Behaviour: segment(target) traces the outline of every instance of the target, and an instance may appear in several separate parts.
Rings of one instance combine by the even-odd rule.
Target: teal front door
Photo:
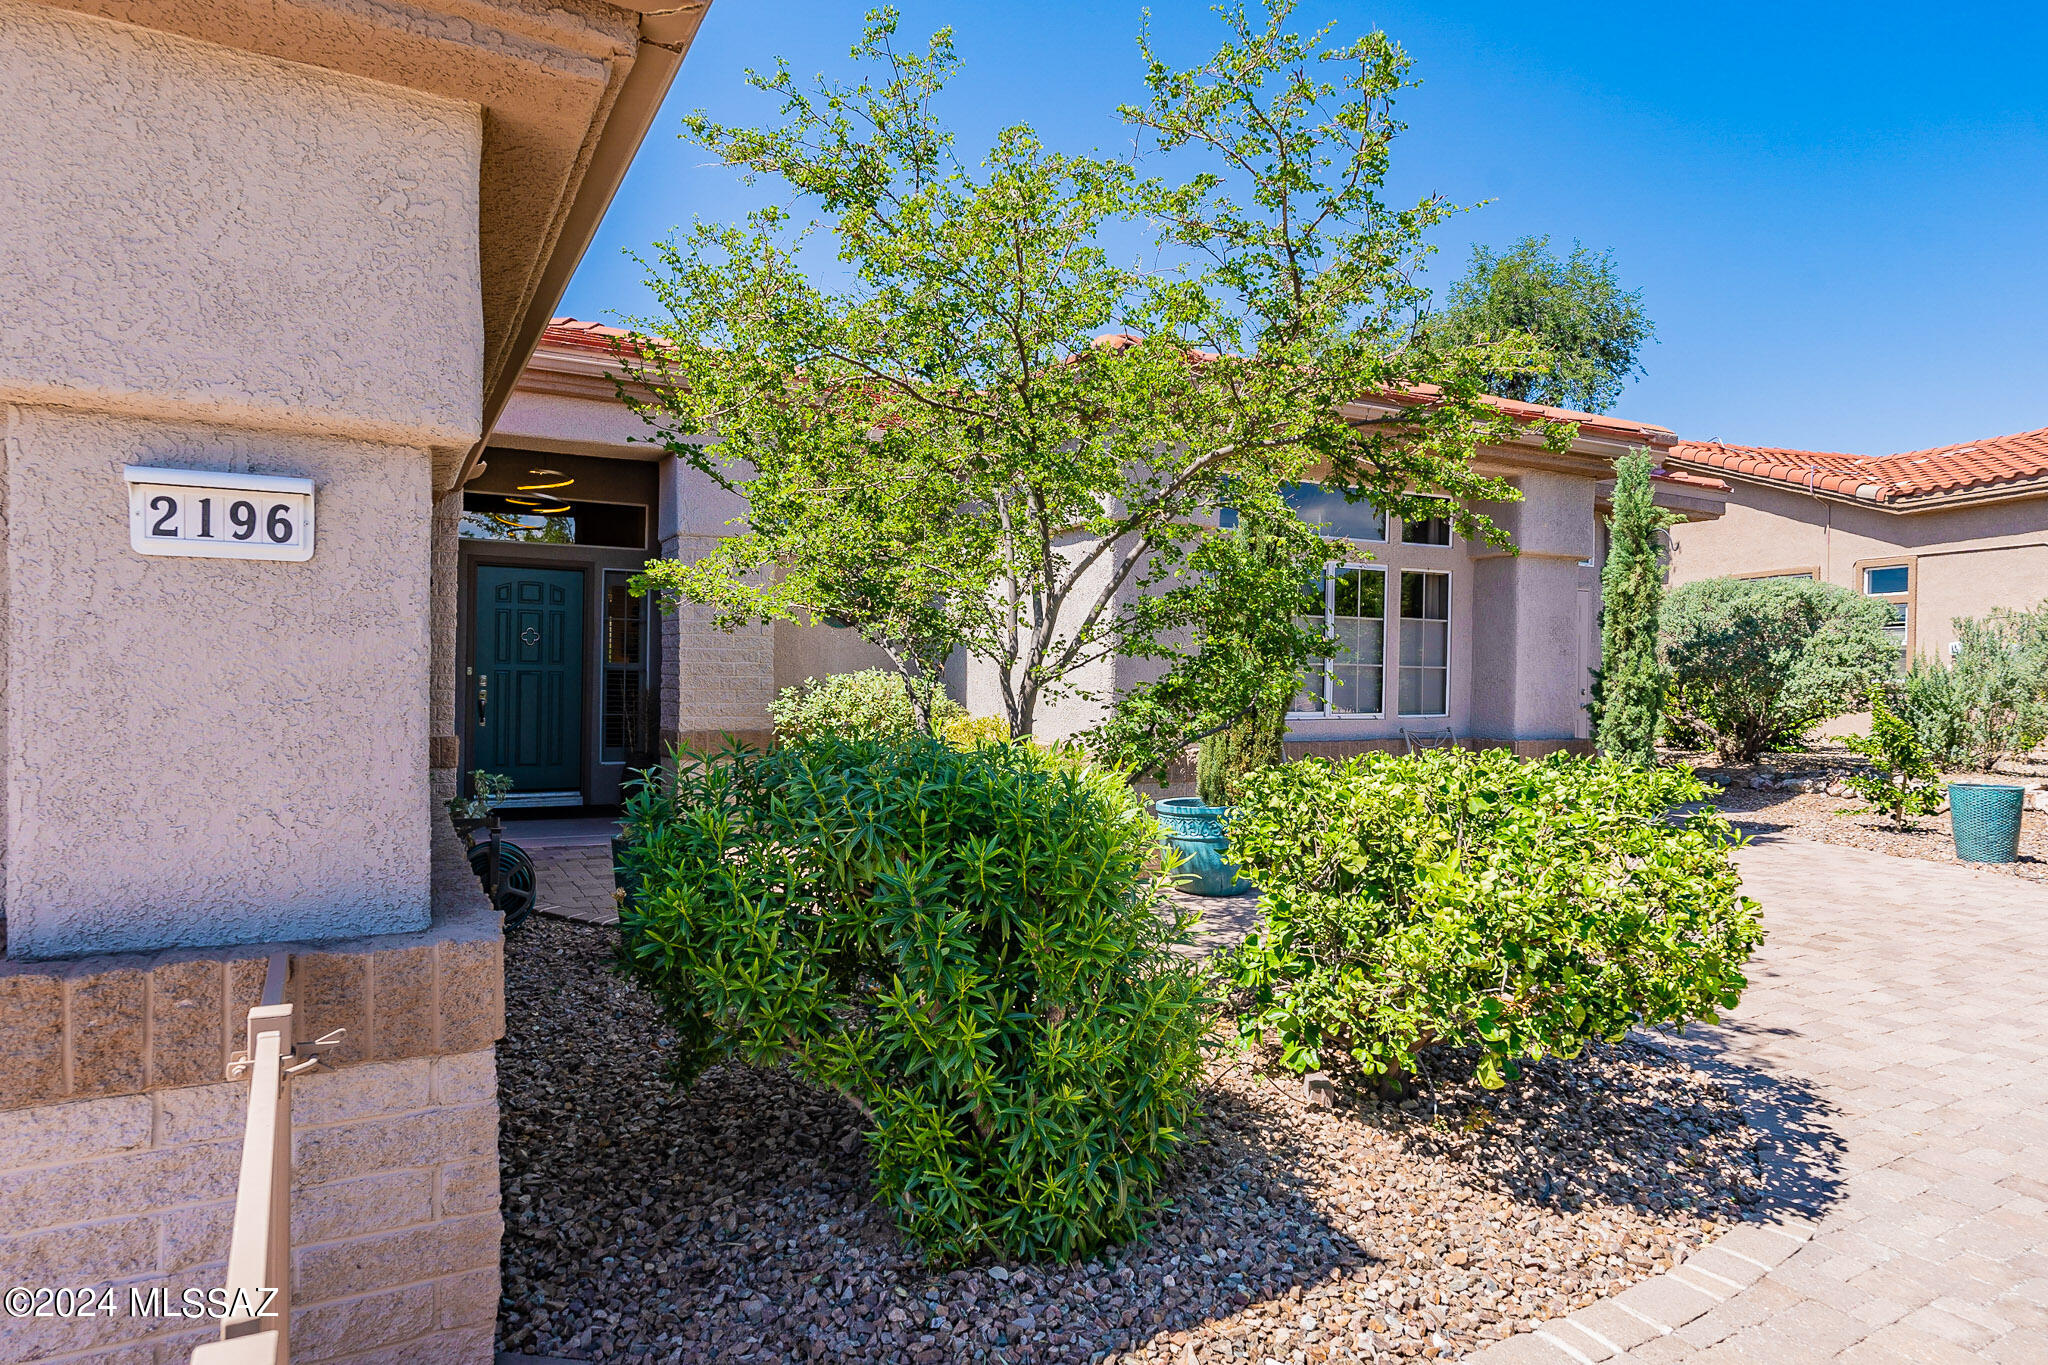
[[[583,773],[583,617],[585,584],[583,571],[478,566],[473,641],[473,751],[475,768],[512,777],[514,793],[581,792]]]

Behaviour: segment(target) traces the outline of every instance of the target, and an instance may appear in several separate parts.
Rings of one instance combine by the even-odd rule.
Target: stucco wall
[[[189,415],[297,429],[329,429],[421,444],[465,445],[480,424],[482,327],[479,299],[477,178],[483,120],[476,106],[173,36],[0,0],[0,342],[0,398],[156,413],[175,403]]]
[[[1290,722],[1289,739],[1301,745],[1401,740],[1403,730],[1452,730],[1461,740],[1568,741],[1585,736],[1589,670],[1597,664],[1598,572],[1581,564],[1596,555],[1595,477],[1531,472],[1515,476],[1525,500],[1488,509],[1522,553],[1510,556],[1456,536],[1448,547],[1403,544],[1399,519],[1390,519],[1385,543],[1358,544],[1355,560],[1387,571],[1384,715],[1376,717],[1297,717]],[[706,610],[686,607],[664,620],[664,728],[713,740],[719,731],[766,730],[766,702],[777,688],[829,673],[889,666],[885,655],[849,632],[819,627],[750,627],[731,633],[710,630]],[[1398,715],[1399,575],[1404,569],[1448,573],[1451,581],[1449,704],[1442,718]],[[664,554],[703,554],[732,529],[745,511],[741,501],[670,459],[663,462]],[[1040,702],[1035,730],[1044,739],[1077,735],[1101,719],[1108,696],[1156,679],[1163,665],[1153,660],[1119,658],[1096,661],[1067,680],[1094,697],[1067,695]],[[1004,714],[997,671],[986,659],[959,657],[947,671],[954,693],[974,714]],[[1105,562],[1075,594],[1079,600],[1109,572]]]
[[[0,401],[5,407],[5,878],[11,957],[416,930],[429,913],[430,461],[477,436],[482,386],[478,172],[483,118],[477,105],[152,30],[0,0]],[[123,463],[311,476],[317,485],[317,549],[308,563],[140,557],[129,548]]]
[[[493,428],[493,445],[614,458],[665,459],[660,446],[649,443],[656,433],[641,418],[609,392],[598,397],[516,390]]]
[[[421,928],[428,920],[428,465],[420,450],[14,406],[6,421],[6,891],[10,953],[20,956],[349,935]],[[317,485],[317,552],[308,563],[144,557],[129,550],[123,465],[131,463],[310,475]]]
[[[774,628],[774,679],[776,690],[797,686],[809,679],[874,669],[894,670],[895,666],[888,653],[862,638],[855,630],[819,625],[805,626],[779,622]]]
[[[1860,566],[1871,560],[1907,561],[1912,568],[1913,592],[1908,621],[1913,650],[1940,656],[1955,637],[1951,622],[1956,616],[1981,616],[1995,607],[2028,607],[2048,598],[2048,498],[1895,514],[1731,479],[1726,515],[1718,521],[1690,523],[1673,528],[1672,583],[1723,576],[1813,572],[1823,580],[1861,591]]]

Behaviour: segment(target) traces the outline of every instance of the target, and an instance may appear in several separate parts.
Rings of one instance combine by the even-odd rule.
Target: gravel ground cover
[[[1703,778],[1725,788],[1713,803],[1749,834],[1779,834],[1853,846],[1897,856],[1957,864],[1948,814],[1920,816],[1908,829],[1895,829],[1886,817],[1866,811],[1861,801],[1835,784],[1857,761],[1846,751],[1823,750],[1806,754],[1773,755],[1754,767],[1714,767],[1711,755],[1676,754],[1677,760],[1692,763]],[[2022,816],[2019,862],[1967,865],[2039,881],[2048,881],[2048,813],[2029,807]],[[1982,781],[2036,786],[2044,781],[2031,764],[2026,772],[1982,774],[1958,773],[1945,775],[1947,781]],[[1760,778],[1766,785],[1751,785]]]
[[[539,919],[507,943],[508,1034],[499,1054],[505,1230],[501,1349],[580,1359],[663,1362],[820,1360],[877,1362],[1286,1361],[1450,1358],[1608,1295],[1681,1259],[1760,1197],[1755,1138],[1724,1091],[1650,1043],[1633,1041],[1533,1069],[1522,1083],[1491,1093],[1448,1084],[1397,1107],[1341,1084],[1334,1109],[1305,1107],[1298,1085],[1221,1054],[1204,1093],[1206,1124],[1171,1192],[1175,1205],[1148,1240],[1076,1266],[928,1269],[872,1201],[854,1111],[778,1071],[722,1066],[680,1094],[660,1079],[665,1032],[650,998],[608,968],[615,930]]]

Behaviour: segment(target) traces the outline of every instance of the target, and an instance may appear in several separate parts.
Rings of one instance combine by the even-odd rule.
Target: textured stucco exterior
[[[10,954],[28,956],[385,932],[424,927],[429,911],[427,744],[428,663],[428,465],[420,450],[15,405],[6,411],[6,898]],[[131,552],[121,469],[128,462],[312,476],[318,488],[318,552],[306,564],[144,557]]]
[[[164,412],[290,430],[326,430],[422,445],[467,443],[480,425],[482,327],[479,304],[477,179],[482,117],[476,106],[162,33],[0,1],[0,317],[0,398],[138,413]]]
[[[294,1359],[489,1362],[499,1291],[494,1041],[503,1033],[503,933],[439,807],[452,794],[457,477],[579,255],[702,15],[701,0],[647,14],[592,0],[0,0],[0,840],[8,960],[0,964],[0,1283],[221,1288],[250,1086],[223,1076],[276,953],[301,1038],[346,1029],[326,1072],[294,1081]],[[307,477],[316,485],[317,545],[306,563],[140,556],[129,545],[124,464]],[[218,1323],[106,1318],[0,1323],[0,1360],[183,1361]]]
[[[1721,576],[1758,576],[1804,573],[1861,592],[1863,567],[1903,563],[1910,571],[1911,592],[1907,604],[1908,647],[1914,653],[1941,657],[1955,637],[1952,621],[1960,616],[1981,617],[1994,608],[2027,608],[2048,598],[2048,497],[1892,510],[1731,478],[1726,513],[1720,520],[1674,527],[1670,576],[1674,584]]]
[[[431,473],[477,437],[483,377],[479,173],[484,116],[477,104],[164,31],[0,0],[0,179],[10,211],[0,218],[0,399],[5,405],[5,887],[11,957],[405,931],[426,925],[430,902]],[[121,467],[131,463],[312,477],[319,511],[315,556],[304,564],[143,557],[130,550]]]

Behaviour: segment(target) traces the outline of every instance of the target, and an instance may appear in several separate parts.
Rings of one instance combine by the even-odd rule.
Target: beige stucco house
[[[695,35],[704,0],[0,0],[0,822],[7,957],[0,964],[0,1284],[202,1289],[222,1286],[250,1084],[224,1080],[276,953],[299,1038],[347,1028],[325,1071],[297,1081],[292,1347],[297,1360],[488,1362],[497,1308],[499,1212],[493,1044],[502,1031],[501,935],[439,804],[456,787],[459,526],[464,486],[527,358]],[[0,1318],[0,1361],[180,1361],[220,1323],[133,1315],[85,1318]]]
[[[2048,429],[1883,457],[1689,442],[1674,443],[1664,455],[1667,466],[1722,479],[1728,484],[1725,516],[1673,528],[1672,582],[1719,576],[1809,578],[1841,585],[1890,603],[1895,637],[1904,655],[1944,655],[1954,640],[1953,619],[1982,616],[1994,608],[2028,608],[2048,598]]]
[[[485,472],[465,489],[460,578],[463,766],[514,772],[525,800],[555,804],[615,801],[622,775],[675,741],[714,746],[726,733],[759,742],[769,735],[768,704],[778,690],[824,674],[889,665],[885,655],[848,630],[784,623],[717,632],[702,609],[652,615],[623,585],[648,555],[700,555],[743,522],[745,505],[664,451],[617,396],[619,329],[556,318],[520,379],[485,451]],[[1548,453],[1537,440],[1485,450],[1480,467],[1518,486],[1523,500],[1487,509],[1515,540],[1514,556],[1454,536],[1443,522],[1403,525],[1310,484],[1296,490],[1297,506],[1356,548],[1346,563],[1330,565],[1322,595],[1326,621],[1351,647],[1298,703],[1289,730],[1296,753],[1344,753],[1404,743],[1403,732],[1450,733],[1465,743],[1509,745],[1530,754],[1586,744],[1589,673],[1599,656],[1596,629],[1605,501],[1615,457],[1632,448],[1668,449],[1669,430],[1622,419],[1509,404],[1528,420],[1574,420],[1578,435],[1566,453]],[[589,644],[554,665],[563,681],[512,683],[509,660],[492,642],[491,599],[522,577],[581,595],[583,615],[603,629],[559,625]],[[1665,469],[1655,479],[1660,502],[1692,520],[1719,516],[1724,485],[1715,477]],[[948,689],[973,711],[999,715],[998,683],[985,662],[958,658],[949,672]],[[1146,663],[1111,659],[1084,682],[1098,696],[1144,681]],[[1043,734],[1071,734],[1096,720],[1096,704],[1055,703],[1040,721]],[[532,778],[513,758],[546,752],[561,762]],[[580,697],[572,716],[560,698]]]

